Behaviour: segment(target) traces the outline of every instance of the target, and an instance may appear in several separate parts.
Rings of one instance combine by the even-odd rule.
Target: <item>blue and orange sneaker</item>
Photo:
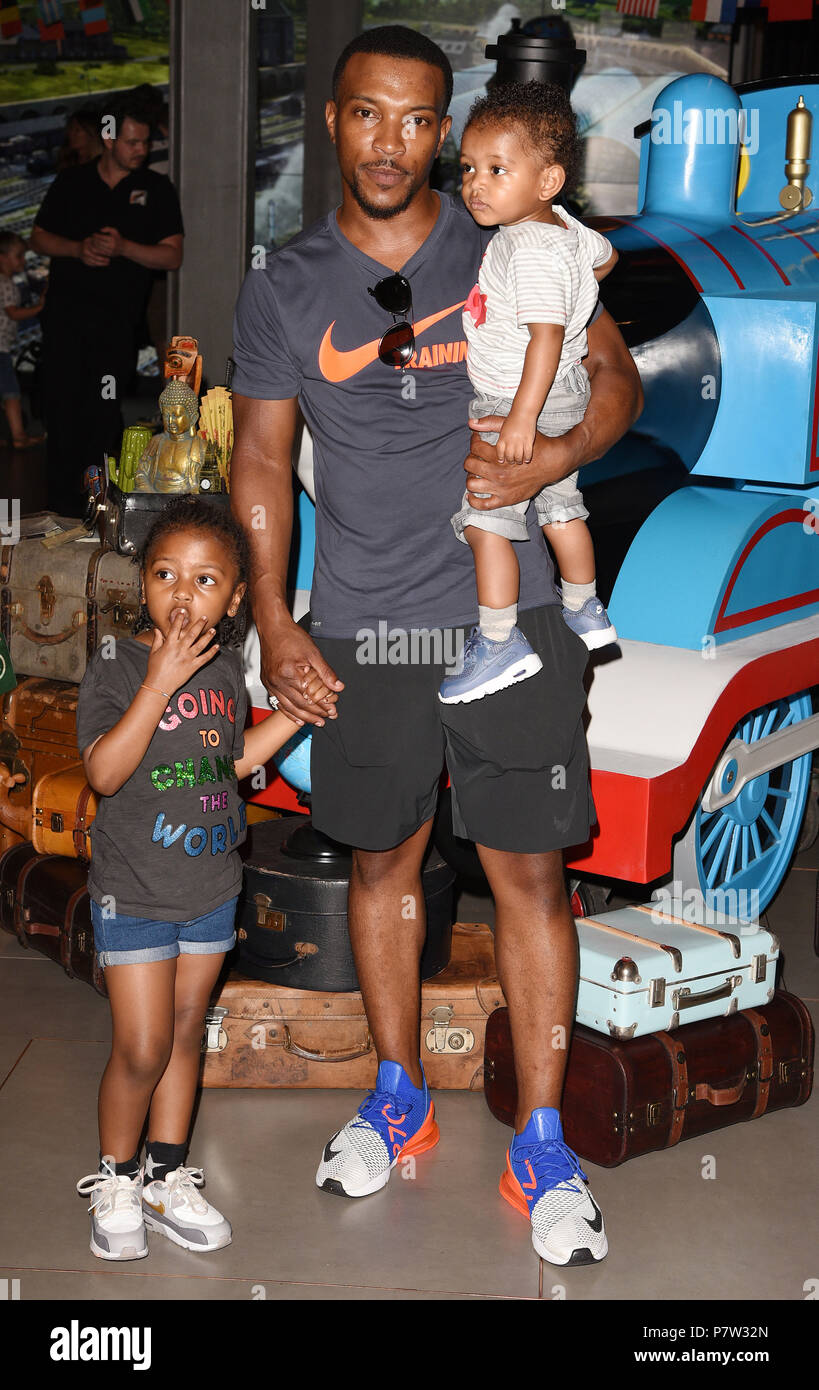
[[[436,1145],[440,1137],[425,1077],[421,1089],[414,1087],[400,1063],[381,1061],[374,1090],[370,1091],[354,1116],[326,1145],[316,1176],[316,1184],[325,1191],[349,1197],[362,1197],[376,1192],[387,1184],[392,1170],[400,1158],[422,1153]]]
[[[507,1154],[507,1168],[500,1180],[499,1191],[508,1202],[531,1220],[533,1249],[545,1260],[560,1266],[589,1264],[603,1260],[608,1250],[602,1214],[592,1196],[576,1155],[564,1142],[559,1112],[551,1107],[534,1110],[523,1132],[514,1136]]]

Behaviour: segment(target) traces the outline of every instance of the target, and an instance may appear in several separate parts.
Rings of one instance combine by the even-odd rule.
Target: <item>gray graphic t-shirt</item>
[[[266,268],[249,270],[240,293],[234,323],[234,391],[256,399],[298,398],[313,437],[316,502],[316,554],[311,600],[313,631],[327,637],[352,637],[363,627],[377,628],[379,619],[405,629],[456,626],[477,620],[477,600],[472,552],[456,539],[449,519],[460,507],[466,479],[463,463],[469,451],[468,411],[473,393],[468,379],[462,314],[491,234],[479,228],[462,204],[441,192],[439,216],[426,241],[401,269],[411,284],[416,353],[405,368],[392,368],[377,358],[378,342],[393,321],[367,290],[394,271],[363,254],[340,232],[334,211],[267,258]],[[557,601],[551,562],[532,507],[528,542],[515,543],[521,572],[520,609]]]
[[[92,860],[88,880],[90,896],[98,903],[113,894],[116,913],[181,923],[212,911],[240,892],[243,867],[237,849],[247,834],[245,808],[237,790],[234,761],[243,757],[247,696],[239,655],[224,649],[173,694],[139,767],[114,795],[102,798],[91,831]],[[81,751],[116,724],[146,678],[150,648],[130,637],[117,641],[114,656],[106,658],[102,647],[95,654],[80,685],[77,721],[78,746]]]

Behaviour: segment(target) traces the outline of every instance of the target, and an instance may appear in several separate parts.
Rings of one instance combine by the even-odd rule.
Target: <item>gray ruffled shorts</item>
[[[585,368],[576,364],[549,394],[537,422],[538,432],[549,437],[560,437],[584,418],[590,395],[589,378]],[[514,541],[524,541],[529,539],[525,518],[530,502],[523,502],[486,511],[474,509],[470,504],[470,494],[465,490],[461,508],[451,519],[456,536],[465,543],[464,529],[469,526],[496,533]],[[577,485],[578,475],[577,471],[555,483],[546,486],[533,498],[539,525],[543,526],[578,518],[585,519],[589,514]],[[509,416],[513,403],[511,399],[476,396],[470,408],[470,418],[479,419],[488,416]],[[481,438],[490,443],[497,443],[497,432],[481,433]]]

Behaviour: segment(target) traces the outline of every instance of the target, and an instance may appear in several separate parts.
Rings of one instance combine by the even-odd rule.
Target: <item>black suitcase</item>
[[[13,845],[0,856],[0,926],[11,934],[15,934],[15,906],[18,882],[23,869],[30,860],[36,857],[36,852],[31,841],[25,841]]]
[[[312,826],[301,817],[289,817],[250,826],[244,855],[244,881],[236,919],[239,953],[236,969],[245,976],[300,989],[331,992],[351,992],[359,989],[347,927],[347,903],[351,858],[339,846],[334,858],[301,857],[310,851]],[[421,979],[427,979],[444,969],[450,959],[455,875],[433,847],[422,870],[427,919],[427,938],[421,961]],[[318,836],[318,853],[333,844]]]
[[[122,555],[133,555],[139,552],[152,525],[176,494],[139,492],[123,492],[110,478],[107,483],[104,505],[97,514],[103,542]],[[225,493],[212,493],[202,497],[227,511],[230,506],[230,496]]]
[[[87,884],[87,866],[78,860],[54,854],[33,854],[21,869],[15,889],[14,928],[21,944],[32,947],[60,963],[70,978],[77,977],[90,984],[102,995],[107,995],[102,968],[97,964]]]

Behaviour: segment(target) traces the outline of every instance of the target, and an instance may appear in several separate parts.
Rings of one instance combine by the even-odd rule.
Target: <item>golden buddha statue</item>
[[[196,393],[181,381],[172,379],[159,397],[164,430],[149,441],[137,466],[133,490],[160,493],[195,493],[199,491],[201,469],[205,462],[207,444],[195,431],[199,413],[199,402]]]

